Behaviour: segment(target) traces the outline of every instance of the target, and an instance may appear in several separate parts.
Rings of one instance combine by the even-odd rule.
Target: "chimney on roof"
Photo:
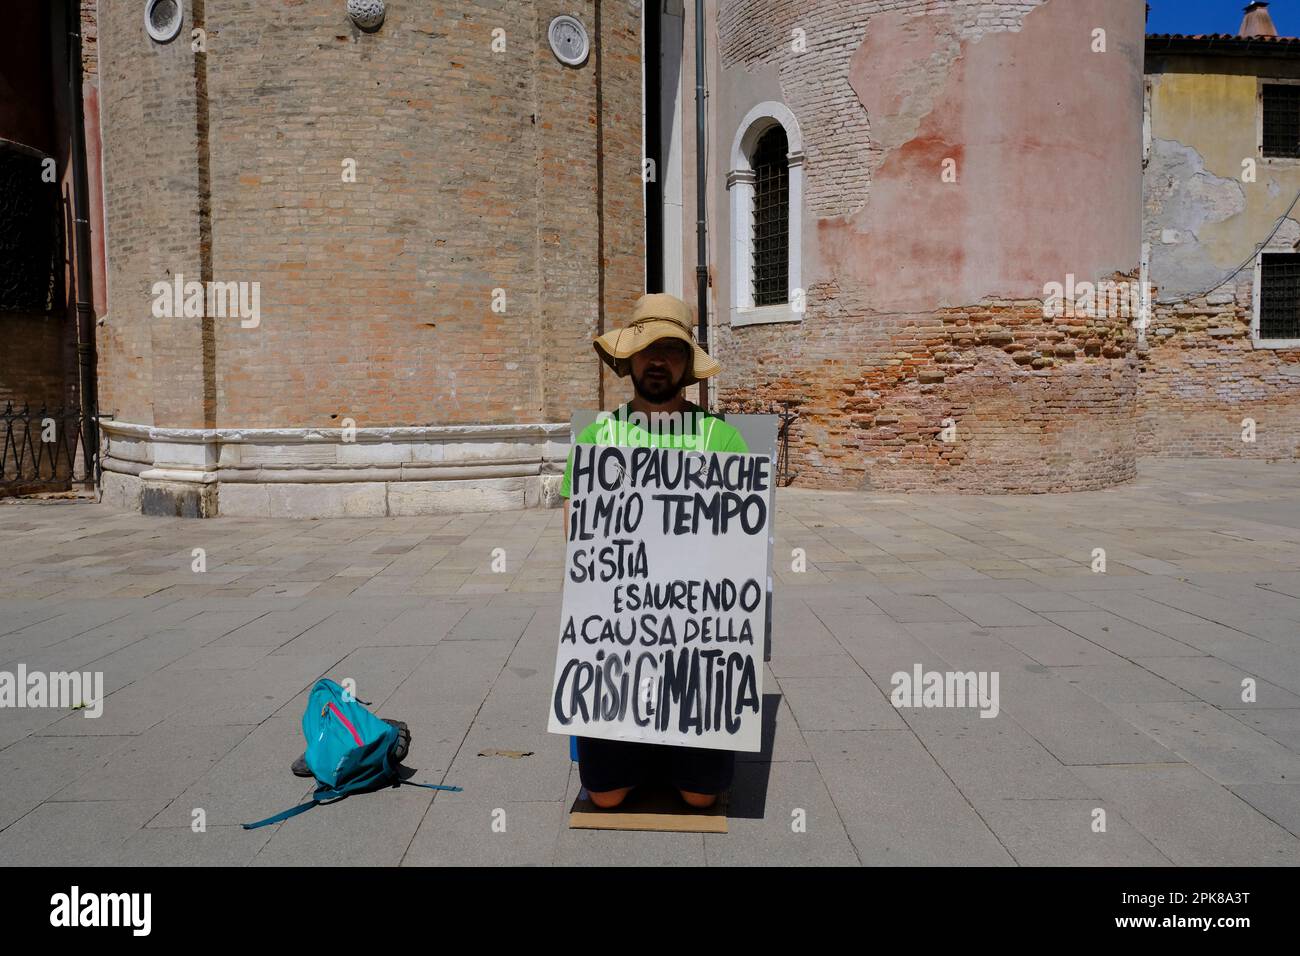
[[[1244,8],[1245,15],[1241,24],[1238,35],[1242,37],[1274,37],[1278,34],[1276,28],[1267,9],[1269,3],[1256,0]]]

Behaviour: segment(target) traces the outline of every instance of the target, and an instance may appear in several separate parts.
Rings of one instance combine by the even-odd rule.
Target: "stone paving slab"
[[[1230,788],[1236,795],[1293,835],[1300,836],[1300,783],[1272,784],[1238,784]]]
[[[1136,481],[1094,493],[1006,497],[778,491],[773,657],[764,670],[763,750],[739,756],[727,835],[570,831],[566,815],[581,786],[564,737],[545,733],[545,715],[559,626],[563,559],[557,511],[325,520],[143,518],[84,502],[0,502],[0,668],[102,672],[107,696],[101,718],[55,707],[0,707],[0,864],[293,865],[892,865],[1300,865],[1300,464],[1231,461],[1143,461]],[[303,746],[299,728],[306,692],[318,677],[352,678],[377,713],[411,725],[413,780],[465,786],[459,794],[400,787],[360,796],[254,832],[237,825],[294,806],[313,788],[287,770]],[[998,716],[984,719],[974,707],[893,706],[896,676],[923,671],[998,674]],[[1092,572],[1093,549],[1106,549],[1107,571]],[[191,570],[196,547],[206,549],[207,572]],[[805,550],[807,571],[792,571],[792,549]],[[1256,700],[1242,701],[1242,679],[1255,679]],[[489,749],[530,752],[527,757],[478,756]],[[504,548],[506,572],[493,572],[493,549]],[[1092,827],[1096,809],[1105,810],[1106,831]]]
[[[1203,772],[1224,785],[1252,783],[1279,783],[1300,781],[1300,756],[1209,704],[1198,701],[1124,704],[1114,706],[1131,724],[1142,729],[1181,757],[1193,763]]]
[[[1029,866],[1169,866],[1170,861],[1128,821],[1102,801],[1091,799],[1005,799],[980,805],[980,815],[1019,864]],[[1106,829],[1102,832],[1094,829],[1098,808],[1106,813]]]
[[[894,731],[863,731],[811,732],[806,735],[817,766],[861,862],[870,865],[1011,865],[1014,861],[960,791],[910,730]],[[942,833],[942,839],[922,838],[924,832]]]
[[[997,640],[1004,641],[1038,664],[1048,667],[1083,666],[1105,667],[1124,664],[1124,658],[1056,624],[1038,624],[1029,626],[1000,627],[990,632]]]
[[[1220,866],[1300,865],[1300,843],[1281,826],[1192,766],[1149,765],[1145,766],[1075,768],[1077,772],[1108,801],[1175,865]]]
[[[124,843],[116,847],[107,859],[111,866],[206,866],[229,867],[249,865],[273,835],[269,829],[246,831],[237,826],[210,826],[198,833],[189,826],[177,828],[142,828],[131,834]]]
[[[976,714],[954,709],[908,709],[901,712],[924,747],[969,802],[977,808],[1011,799],[1054,800],[1094,796],[1093,791],[1029,732],[1011,720],[981,718]]]
[[[87,767],[100,764],[115,752],[135,742],[136,738],[127,736],[71,737],[50,737],[28,736],[0,752],[0,779],[5,783],[0,789],[0,830],[23,817],[85,774]]]
[[[161,801],[155,799],[142,802],[119,800],[98,800],[79,802],[47,800],[0,832],[0,864],[8,866],[88,866],[111,865],[115,862],[117,849],[140,830],[161,809]]]
[[[1078,688],[1094,699],[1104,704],[1160,701],[1195,700],[1195,695],[1131,661],[1117,659],[1116,663],[1099,665],[1054,666],[1047,669],[1055,676]]]
[[[1256,675],[1247,673],[1216,658],[1206,657],[1149,658],[1135,657],[1132,662],[1194,694],[1198,698],[1223,709],[1243,708],[1244,679],[1253,679],[1256,708],[1300,708],[1300,697]]]
[[[1225,712],[1269,737],[1293,752],[1300,753],[1300,708],[1274,710],[1257,708],[1251,709],[1229,709]]]
[[[858,856],[815,763],[811,761],[765,764],[739,763],[729,806],[729,833],[703,835],[707,865],[742,865],[749,866],[792,865],[844,866],[858,864]]]
[[[180,792],[210,771],[214,765],[250,733],[254,727],[239,725],[207,726],[185,726],[172,721],[164,721],[103,759],[75,781],[55,794],[54,800],[145,801],[158,795]]]
[[[289,771],[290,762],[304,749],[299,719],[275,717],[263,722],[218,759],[208,771],[191,783],[148,823],[148,827],[189,828],[193,822],[195,809],[202,809],[209,828],[229,827],[258,820],[303,801],[314,787],[314,782],[293,776]]]
[[[798,725],[804,731],[835,731],[900,729],[905,726],[902,719],[886,697],[867,675],[852,676],[835,676],[815,678],[785,678],[780,680],[780,686]]]
[[[1199,656],[1199,651],[1194,647],[1109,612],[1051,612],[1044,615],[1047,619],[1079,636],[1120,656],[1156,657],[1161,656]]]
[[[1167,762],[1174,759],[1160,741],[1125,719],[1116,710],[1061,682],[1045,669],[1039,670],[1006,671],[1003,689],[1006,712],[1067,766],[1126,763]]]
[[[297,866],[397,866],[401,860],[433,800],[433,791],[412,787],[389,788],[324,805],[264,829],[274,829],[271,837],[251,861],[256,866],[292,865]],[[265,815],[278,811],[273,807]]]
[[[497,865],[524,866],[553,864],[560,827],[567,827],[568,807],[563,801],[541,802],[504,801],[489,806],[481,801],[460,799],[464,794],[437,794],[402,859],[402,866],[493,866]]]
[[[761,751],[737,754],[737,763],[767,763],[811,761],[812,757],[803,734],[785,698],[779,693],[774,693],[780,686],[774,677],[764,677],[763,728]]]

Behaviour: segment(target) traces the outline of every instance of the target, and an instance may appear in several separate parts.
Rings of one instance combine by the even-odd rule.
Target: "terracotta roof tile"
[[[1276,43],[1287,44],[1300,42],[1300,37],[1270,36],[1251,36],[1245,37],[1234,34],[1198,34],[1194,35],[1180,34],[1146,34],[1146,40],[1211,40],[1234,41],[1258,43]]]

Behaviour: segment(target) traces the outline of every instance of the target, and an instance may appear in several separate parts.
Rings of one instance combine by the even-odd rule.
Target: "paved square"
[[[0,671],[102,671],[107,698],[100,718],[52,708],[0,708],[0,864],[675,864],[1300,865],[1300,462],[1146,460],[1136,481],[1104,492],[1020,497],[778,491],[773,656],[764,678],[765,750],[738,761],[728,835],[569,831],[565,820],[580,785],[564,739],[544,732],[559,615],[563,542],[558,511],[331,520],[161,519],[119,514],[91,502],[0,502]],[[463,785],[463,794],[401,788],[349,799],[256,832],[238,826],[298,803],[312,788],[287,770],[303,747],[298,724],[307,689],[319,676],[356,679],[359,697],[412,726],[415,779]],[[891,676],[921,670],[998,673],[998,716],[986,720],[976,708],[894,708]],[[505,551],[505,572],[491,570],[496,548]],[[1096,549],[1104,549],[1105,572],[1093,571]],[[190,828],[201,809],[206,831]]]

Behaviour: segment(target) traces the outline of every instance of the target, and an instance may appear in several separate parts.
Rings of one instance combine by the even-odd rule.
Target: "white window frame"
[[[1258,77],[1257,82],[1256,111],[1256,152],[1261,162],[1267,165],[1282,166],[1300,166],[1300,157],[1277,157],[1265,156],[1263,152],[1264,121],[1263,114],[1263,89],[1265,85],[1300,85],[1300,78],[1286,78],[1280,77],[1274,78]]]
[[[803,146],[798,123],[793,114],[784,104],[769,100],[754,106],[737,127],[730,154],[730,169],[726,180],[730,206],[731,325],[738,326],[802,321],[805,308],[805,294],[802,284],[801,244],[802,232],[802,180]],[[755,307],[753,301],[753,263],[752,230],[755,190],[755,179],[751,160],[759,139],[772,128],[779,125],[785,130],[788,147],[788,286],[786,303]]]
[[[1251,340],[1254,347],[1262,349],[1300,349],[1300,338],[1292,339],[1264,339],[1260,337],[1260,318],[1262,275],[1262,259],[1265,254],[1299,254],[1295,250],[1278,248],[1270,249],[1265,248],[1257,254],[1254,266],[1251,327]]]

